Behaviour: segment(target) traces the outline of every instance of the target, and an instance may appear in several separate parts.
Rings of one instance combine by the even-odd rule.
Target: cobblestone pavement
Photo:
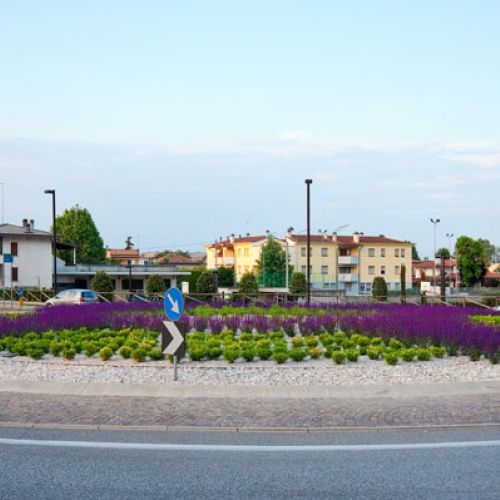
[[[292,427],[311,428],[356,426],[360,427],[500,423],[500,394],[436,397],[420,397],[400,399],[390,398],[365,398],[359,399],[337,398],[281,399],[191,398],[181,399],[145,397],[92,396],[56,395],[0,392],[0,423],[105,425],[140,426],[163,426],[256,427]]]

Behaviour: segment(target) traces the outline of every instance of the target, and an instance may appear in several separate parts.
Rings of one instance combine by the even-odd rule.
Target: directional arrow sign
[[[183,335],[175,323],[171,321],[165,321],[161,323],[165,326],[162,329],[162,343],[163,353],[168,355],[172,355],[183,356],[185,352],[184,336]]]
[[[179,289],[175,288],[171,288],[165,293],[164,302],[164,310],[167,317],[172,321],[176,321],[182,316],[184,307],[184,301],[183,296]]]

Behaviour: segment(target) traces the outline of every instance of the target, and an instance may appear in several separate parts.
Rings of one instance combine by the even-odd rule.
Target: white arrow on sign
[[[163,323],[169,332],[172,336],[172,340],[163,352],[168,355],[175,355],[178,350],[184,342],[184,338],[174,322],[170,321],[164,321]]]
[[[167,294],[167,296],[172,307],[172,311],[176,314],[180,313],[179,312],[179,306],[178,301],[173,299],[170,295],[171,294]]]

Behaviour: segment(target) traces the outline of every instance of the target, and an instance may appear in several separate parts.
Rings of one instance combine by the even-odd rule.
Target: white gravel
[[[297,386],[320,385],[342,387],[361,385],[455,382],[473,382],[500,381],[500,365],[493,365],[487,360],[472,362],[466,357],[454,357],[421,362],[408,363],[401,361],[395,366],[389,366],[383,361],[373,361],[364,356],[356,363],[347,363],[343,365],[336,365],[328,360],[308,360],[298,363],[288,361],[282,365],[278,365],[273,361],[261,361],[248,363],[244,361],[238,361],[231,365],[224,361],[190,362],[184,361],[179,364],[178,377],[179,384],[192,385],[216,385],[229,384],[255,386],[269,385],[274,386]],[[107,362],[79,355],[72,362],[47,356],[39,362],[27,357],[0,358],[0,380],[31,381],[51,381],[81,383],[105,383],[146,384],[159,385],[172,382],[173,376],[173,365],[166,361],[138,363],[116,357]]]

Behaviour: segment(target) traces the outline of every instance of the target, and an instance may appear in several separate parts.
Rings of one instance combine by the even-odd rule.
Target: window
[[[306,247],[301,247],[301,255],[302,257],[306,257]]]
[[[351,256],[351,249],[340,249],[340,256]]]
[[[394,253],[395,257],[399,257],[399,250],[397,247],[395,250],[394,248]]]
[[[394,269],[396,275],[399,276],[400,272],[400,266],[398,266],[396,265]]]
[[[301,271],[304,275],[306,272],[306,267],[307,266],[303,265],[301,267]]]
[[[248,257],[249,255],[249,250],[248,248],[244,248],[244,257]]]
[[[16,242],[11,242],[11,252],[10,252],[13,256],[17,256],[18,254],[18,243]]]
[[[386,270],[384,265],[382,266],[381,267],[381,274],[384,275],[385,275]]]
[[[375,257],[375,249],[373,248],[368,248],[368,257]]]
[[[324,275],[328,274],[328,266],[326,265],[322,265],[321,268],[321,274]]]
[[[16,267],[12,267],[11,272],[11,278],[12,282],[16,282],[19,281],[19,277],[18,268]]]
[[[328,248],[326,247],[322,247],[321,250],[321,256],[324,257],[328,257]]]
[[[381,257],[385,257],[386,255],[386,250],[385,248],[381,248]]]
[[[375,266],[368,266],[368,274],[372,275],[375,274]]]
[[[241,257],[241,248],[238,248],[238,252],[237,253],[238,257]]]
[[[405,249],[401,249],[401,258],[404,258],[405,256]]]

